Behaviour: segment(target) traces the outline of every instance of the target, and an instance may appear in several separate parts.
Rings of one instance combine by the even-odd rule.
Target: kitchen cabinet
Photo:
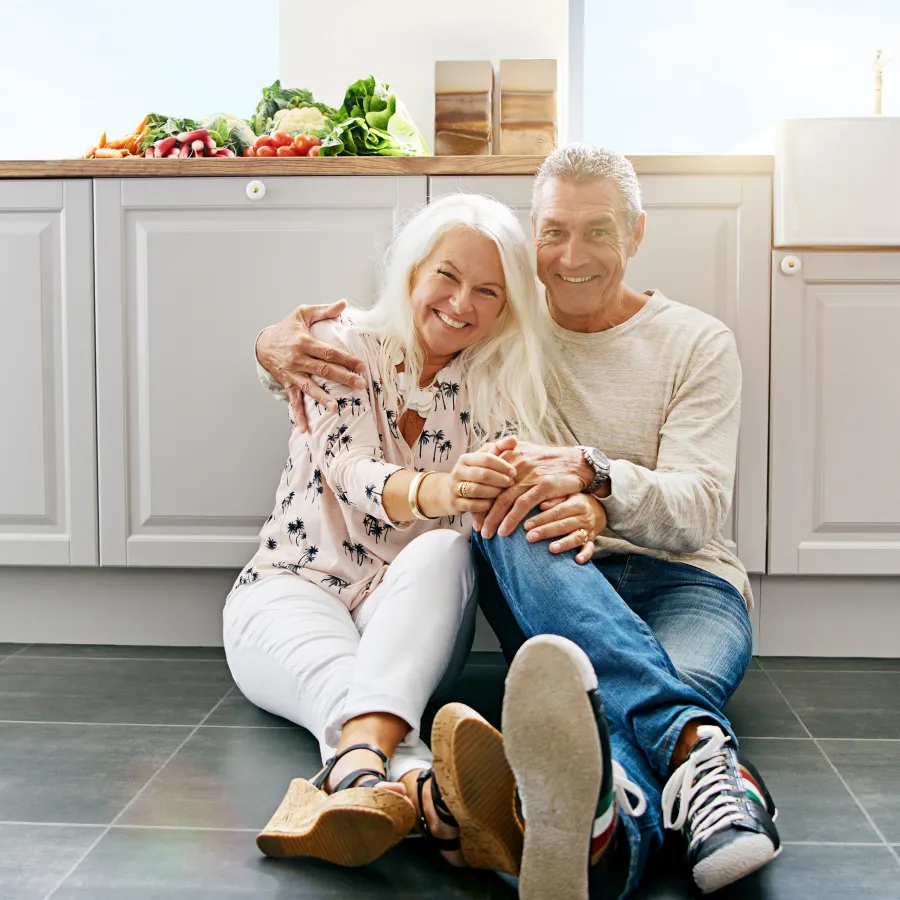
[[[38,566],[97,565],[97,520],[94,412],[93,306],[90,182],[20,180],[0,182],[0,271],[3,283],[0,298],[0,558],[0,564]]]
[[[257,332],[299,304],[328,302],[344,297],[365,305],[371,300],[378,261],[404,209],[426,202],[426,176],[227,177],[100,179],[94,182],[96,238],[97,388],[101,566],[241,567],[256,549],[259,527],[271,510],[286,452],[290,425],[285,404],[267,400],[256,378],[252,349]]]
[[[769,572],[776,574],[827,575],[900,575],[900,482],[896,463],[900,441],[900,252],[811,252],[792,255],[788,250],[773,253],[772,316],[772,403]]]
[[[647,175],[640,178],[647,219],[645,238],[638,255],[630,262],[626,281],[637,290],[657,288],[671,298],[697,307],[723,321],[735,332],[743,368],[742,418],[734,501],[722,534],[751,572],[764,572],[766,560],[769,368],[769,281],[771,242],[771,182],[768,176],[731,176]],[[531,176],[431,176],[429,194],[434,197],[459,190],[487,193],[515,208],[530,235]]]

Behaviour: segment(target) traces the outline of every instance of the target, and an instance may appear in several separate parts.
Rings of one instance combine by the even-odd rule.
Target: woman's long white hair
[[[550,316],[538,289],[528,241],[513,211],[497,200],[478,194],[455,193],[435,200],[415,213],[394,237],[380,273],[376,304],[358,320],[360,330],[380,336],[383,368],[387,370],[400,351],[405,355],[405,367],[417,384],[423,368],[424,351],[414,323],[411,295],[419,268],[441,238],[453,229],[465,228],[489,238],[498,249],[506,281],[506,304],[487,338],[461,351],[460,360],[468,391],[473,429],[477,422],[490,438],[497,432],[513,428],[523,439],[552,440],[557,436],[548,411],[548,398],[544,383],[544,362]]]

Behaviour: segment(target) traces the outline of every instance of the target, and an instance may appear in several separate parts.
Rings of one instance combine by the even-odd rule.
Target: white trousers
[[[351,612],[339,600],[318,586],[293,575],[273,576],[239,588],[227,600],[223,615],[224,646],[230,670],[238,687],[255,705],[307,728],[319,742],[323,761],[332,756],[345,722],[367,713],[390,713],[408,722],[410,729],[390,762],[389,773],[394,781],[413,769],[430,767],[432,755],[419,736],[421,717],[429,698],[448,689],[462,671],[474,637],[476,603],[475,572],[469,541],[455,531],[439,529],[417,537],[396,556],[376,590]]]

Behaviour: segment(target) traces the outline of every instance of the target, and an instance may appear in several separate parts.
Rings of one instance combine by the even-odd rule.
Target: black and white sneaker
[[[519,876],[520,900],[587,900],[590,879],[600,863],[609,864],[610,850],[623,845],[618,825],[620,815],[641,816],[647,805],[641,789],[628,779],[621,765],[611,759],[609,732],[598,693],[596,675],[588,657],[575,643],[556,635],[539,635],[523,643],[512,663],[506,681],[502,719],[505,752],[515,776],[522,803],[520,818],[524,821],[524,845]]]
[[[758,771],[729,744],[732,739],[717,726],[702,725],[698,727],[699,740],[689,753],[685,761],[671,776],[663,790],[662,805],[665,828],[682,831],[687,844],[687,859],[695,882],[703,893],[713,892],[744,877],[775,859],[782,849],[774,821],[777,816],[775,805]]]

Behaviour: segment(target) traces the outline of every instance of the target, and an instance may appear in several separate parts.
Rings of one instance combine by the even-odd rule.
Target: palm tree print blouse
[[[378,339],[349,330],[350,319],[345,315],[313,326],[313,335],[322,341],[343,348],[366,363],[366,388],[359,390],[315,379],[338,403],[334,412],[305,397],[305,409],[311,431],[305,435],[294,426],[289,439],[289,453],[276,494],[275,508],[261,529],[259,549],[235,582],[233,590],[267,577],[290,574],[325,588],[352,610],[378,585],[392,559],[414,538],[436,527],[450,528],[467,535],[471,531],[470,517],[464,514],[427,522],[391,523],[380,498],[387,478],[400,468],[450,472],[457,459],[474,444],[481,447],[486,431],[471,421],[466,388],[459,376],[460,368],[456,359],[436,375],[434,403],[414,446],[408,447],[397,426],[403,411],[396,384],[397,370],[381,371]],[[283,398],[284,390],[272,389]]]

